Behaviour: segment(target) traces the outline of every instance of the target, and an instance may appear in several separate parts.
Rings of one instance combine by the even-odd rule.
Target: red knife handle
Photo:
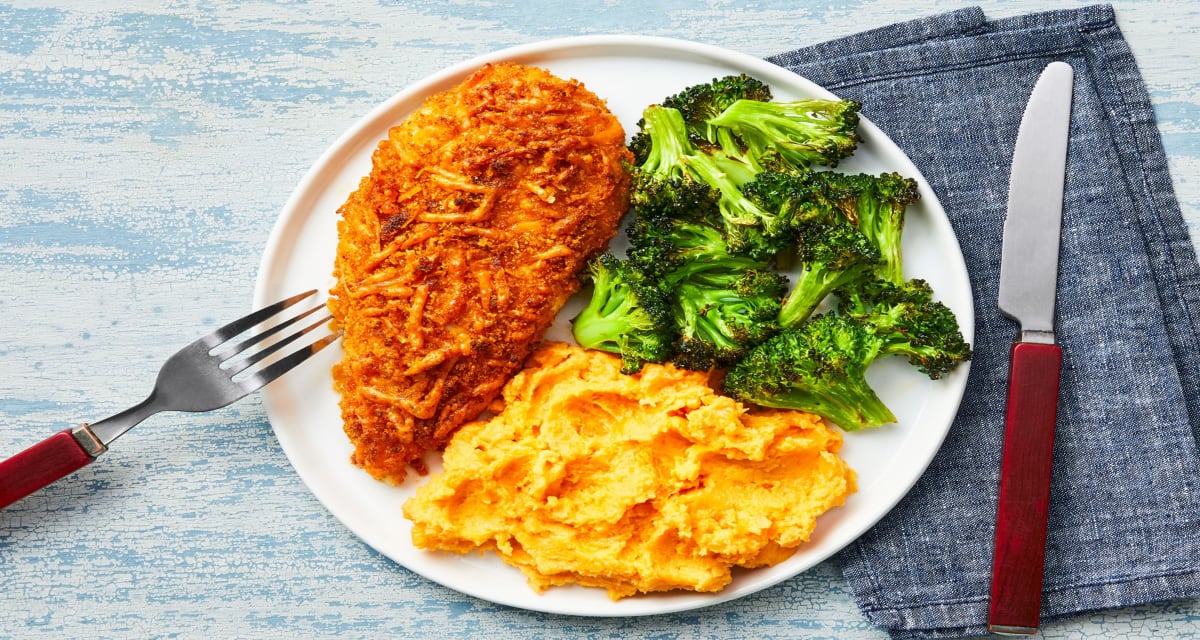
[[[1013,634],[1033,634],[1038,630],[1041,597],[1055,430],[1062,356],[1061,348],[1054,344],[1019,342],[1013,345],[1000,479],[998,510],[988,628],[994,632]]]
[[[17,501],[89,464],[94,459],[77,441],[70,428],[57,433],[0,463],[0,510]]]

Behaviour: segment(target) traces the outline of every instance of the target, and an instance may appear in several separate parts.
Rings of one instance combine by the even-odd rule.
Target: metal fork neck
[[[107,447],[114,440],[150,416],[160,411],[156,405],[154,393],[142,402],[119,413],[92,424],[88,425],[91,431],[102,444]]]

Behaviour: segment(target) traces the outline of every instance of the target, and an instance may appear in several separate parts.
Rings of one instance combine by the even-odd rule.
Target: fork
[[[204,412],[224,407],[252,393],[293,368],[337,339],[341,334],[332,333],[286,354],[282,350],[308,333],[327,324],[330,318],[329,314],[286,335],[281,333],[325,306],[317,305],[238,341],[239,336],[318,292],[314,289],[282,300],[234,321],[191,343],[168,358],[160,370],[152,392],[143,402],[99,422],[61,431],[0,463],[0,509],[88,465],[117,438],[150,416],[163,411]]]

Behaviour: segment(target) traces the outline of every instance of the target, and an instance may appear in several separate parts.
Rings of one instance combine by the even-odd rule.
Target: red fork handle
[[[1019,342],[1012,347],[1005,431],[1002,459],[988,629],[998,633],[1025,635],[1036,633],[1039,623],[1055,429],[1062,356],[1061,348],[1054,344]]]
[[[95,458],[79,443],[71,428],[57,433],[0,463],[0,510],[46,486],[89,464]],[[96,455],[103,451],[103,446],[97,441]],[[87,437],[91,436],[91,431],[85,431]]]

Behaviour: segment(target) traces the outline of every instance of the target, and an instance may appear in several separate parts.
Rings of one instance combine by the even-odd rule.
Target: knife
[[[1053,62],[1044,69],[1033,90],[1019,128],[1011,168],[1007,215],[1004,226],[998,304],[1000,311],[1020,324],[1020,336],[1010,350],[1010,372],[1001,469],[988,626],[991,632],[1009,635],[1032,635],[1038,630],[1062,350],[1056,343],[1054,320],[1062,210],[1073,85],[1073,68],[1065,62]]]

